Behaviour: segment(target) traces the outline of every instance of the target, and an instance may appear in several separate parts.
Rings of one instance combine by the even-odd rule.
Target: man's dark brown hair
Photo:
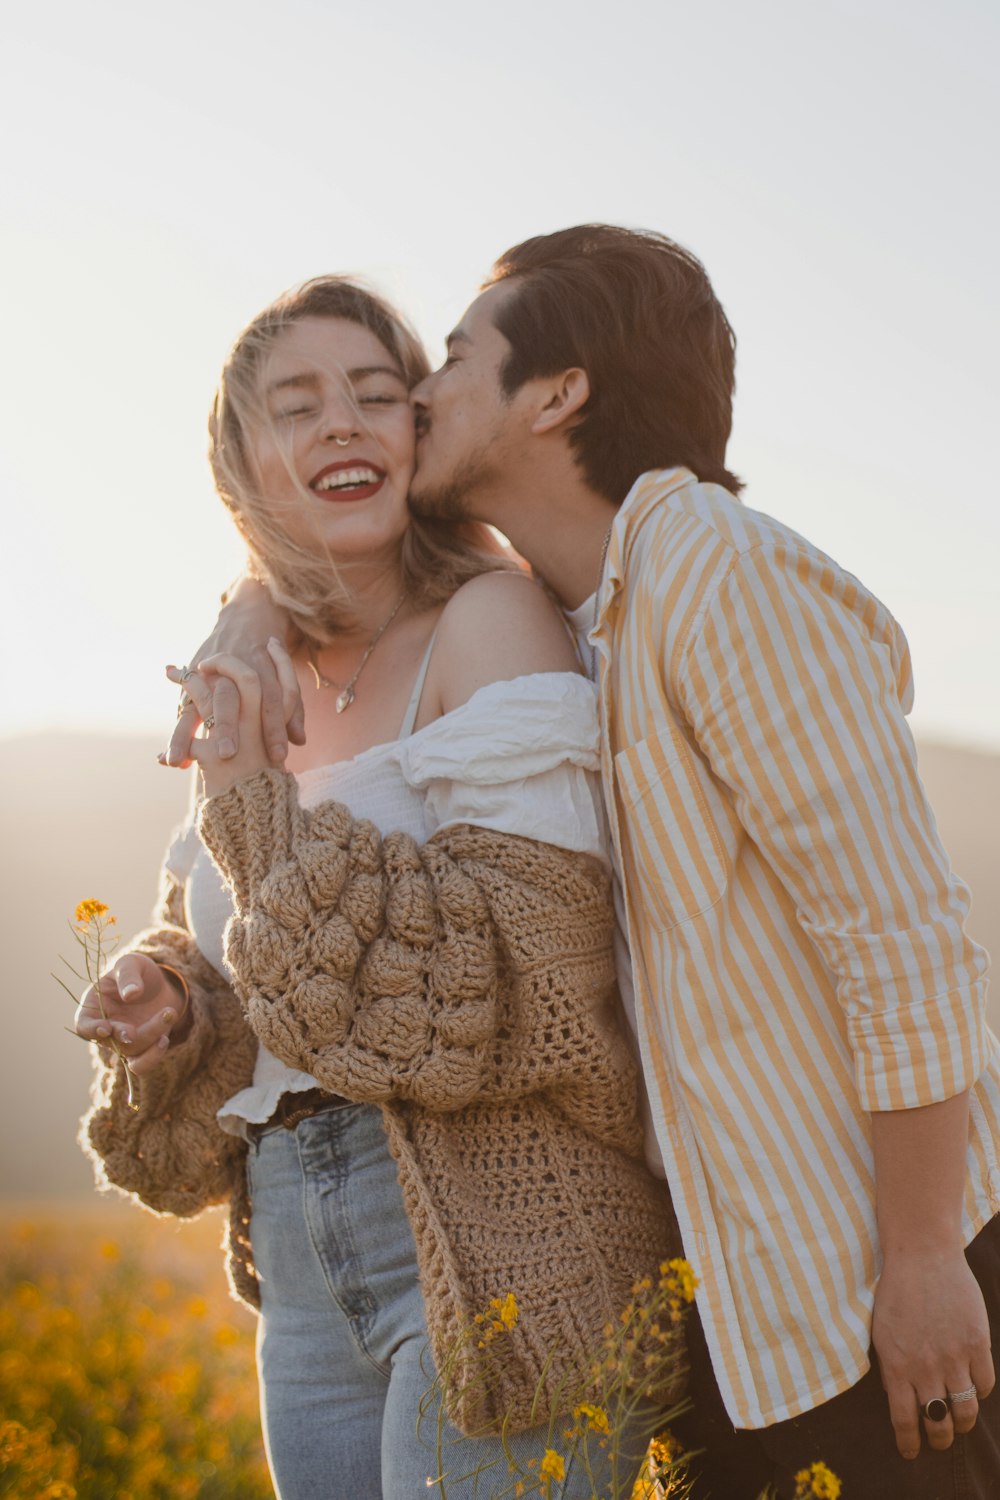
[[[735,380],[735,335],[698,258],[664,235],[593,223],[526,240],[497,259],[486,285],[516,280],[517,292],[496,309],[495,325],[512,346],[500,376],[508,397],[529,380],[579,366],[589,375],[590,395],[569,437],[588,484],[617,505],[645,470],[684,465],[702,481],[718,483],[736,495],[743,485],[725,466]]]

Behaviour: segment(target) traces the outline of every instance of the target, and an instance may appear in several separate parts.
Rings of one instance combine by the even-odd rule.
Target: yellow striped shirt
[[[604,784],[625,899],[636,992],[636,1023],[652,1113],[688,1256],[702,1280],[697,1300],[722,1394],[735,1426],[760,1427],[807,1411],[857,1382],[868,1367],[873,1291],[879,1269],[869,1111],[925,1106],[971,1088],[965,1242],[1000,1208],[1000,1045],[985,1023],[986,954],[963,933],[969,893],[951,872],[920,784],[906,715],[913,698],[906,640],[888,612],[858,581],[788,528],[680,469],[643,474],[614,520],[592,641],[598,654]]]

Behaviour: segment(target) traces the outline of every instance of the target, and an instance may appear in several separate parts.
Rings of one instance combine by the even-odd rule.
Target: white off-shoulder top
[[[473,694],[465,704],[398,740],[372,747],[352,759],[297,774],[301,804],[308,809],[330,799],[345,803],[356,816],[370,819],[383,834],[404,830],[421,844],[440,828],[459,823],[475,824],[595,856],[609,864],[609,847],[599,779],[599,734],[595,687],[587,678],[571,673],[541,673],[489,684]],[[184,888],[187,922],[202,954],[224,974],[224,933],[233,910],[229,891],[189,821],[168,852],[167,867]],[[248,1123],[263,1123],[271,1117],[282,1094],[315,1088],[312,1076],[292,1069],[260,1047],[252,1085],[229,1100],[218,1116],[223,1128],[240,1135]]]

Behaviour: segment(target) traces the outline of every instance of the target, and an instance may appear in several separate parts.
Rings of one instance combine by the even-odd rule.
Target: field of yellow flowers
[[[158,1219],[110,1200],[64,1213],[0,1214],[0,1496],[7,1500],[266,1500],[272,1497],[260,1432],[253,1346],[254,1316],[228,1297],[219,1245],[224,1222],[213,1214],[191,1224]],[[648,1480],[635,1491],[644,1499],[668,1492]]]
[[[255,1319],[228,1295],[219,1245],[224,1221],[213,1214],[193,1223],[161,1220],[110,1200],[88,1208],[28,1214],[0,1213],[0,1496],[5,1500],[273,1500],[260,1431],[253,1345]],[[676,1456],[668,1439],[653,1445],[650,1470],[637,1484],[633,1500],[677,1500],[687,1491],[680,1473],[666,1478]],[[797,1496],[837,1500],[840,1484],[821,1463],[801,1475]]]
[[[218,1244],[223,1226],[216,1216],[181,1226],[111,1203],[57,1215],[5,1215],[0,1221],[0,1492],[6,1500],[268,1500],[272,1493],[262,1452],[253,1351],[254,1318],[228,1297]]]

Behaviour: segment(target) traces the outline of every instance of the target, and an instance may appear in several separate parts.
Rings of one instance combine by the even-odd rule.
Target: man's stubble
[[[454,522],[491,519],[478,513],[475,504],[475,497],[496,489],[499,476],[499,468],[487,445],[465,460],[452,474],[436,484],[421,485],[419,463],[410,487],[409,506],[414,515]]]

